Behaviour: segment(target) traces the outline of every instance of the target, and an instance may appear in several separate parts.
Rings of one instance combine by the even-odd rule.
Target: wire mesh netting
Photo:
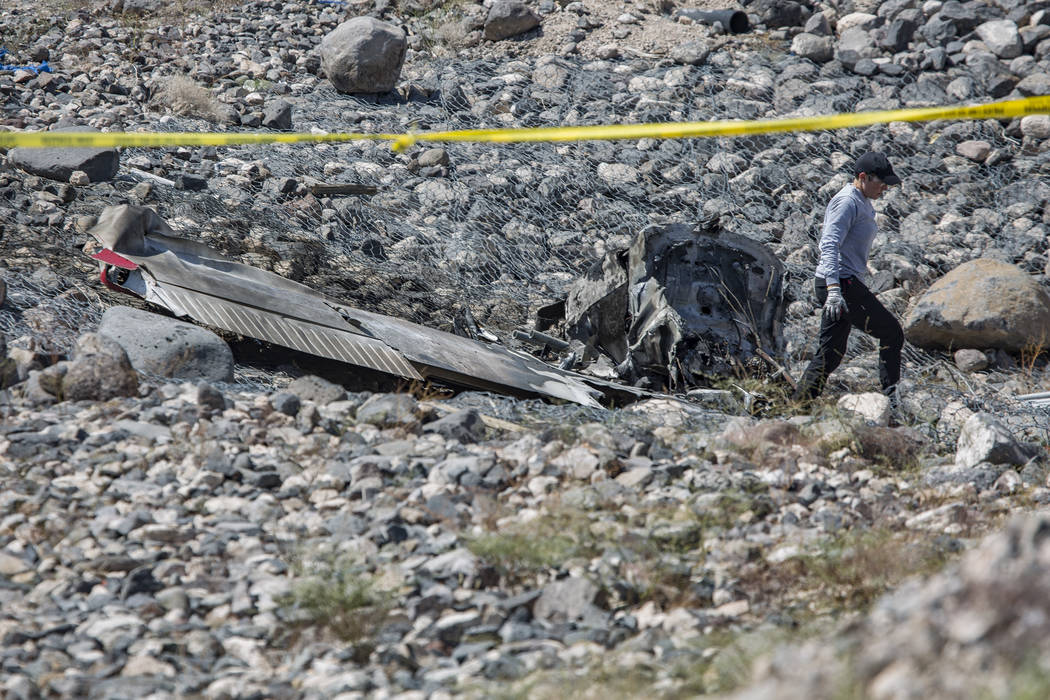
[[[359,301],[390,305],[387,289],[413,321],[449,324],[456,304],[474,305],[483,319],[494,300],[511,300],[529,309],[564,295],[569,283],[611,247],[620,246],[651,221],[719,219],[722,227],[772,246],[797,283],[811,278],[822,211],[831,194],[848,180],[848,166],[865,149],[885,150],[906,179],[880,202],[880,223],[886,235],[876,242],[873,259],[880,287],[913,290],[960,263],[967,256],[992,255],[1041,275],[1046,264],[1041,203],[1050,192],[1040,181],[1047,164],[1037,159],[1025,173],[1011,157],[1021,145],[996,121],[877,126],[863,129],[737,138],[529,144],[454,143],[442,146],[448,160],[435,155],[437,165],[427,167],[422,145],[400,155],[382,143],[259,146],[223,149],[213,167],[242,187],[195,198],[175,190],[154,190],[159,210],[177,226],[218,234],[224,226],[240,234],[242,247],[296,249],[292,257],[271,262],[293,278],[338,271],[346,292]],[[575,65],[561,58],[550,62],[435,66],[417,78],[414,99],[384,102],[355,99],[320,87],[298,101],[296,130],[387,132],[551,124],[711,120],[767,117],[770,100],[782,117],[897,105],[878,100],[878,81],[821,82],[816,68],[779,84],[746,66],[654,67],[647,61]],[[375,185],[379,192],[370,196],[257,198],[262,168],[279,177]],[[994,154],[980,167],[962,161],[953,148],[962,139],[987,141]],[[914,83],[915,103],[951,102],[935,84]],[[124,161],[155,160],[156,153],[131,150]],[[160,127],[177,131],[194,125],[171,119]],[[537,75],[551,88],[539,90]]]
[[[281,273],[359,306],[447,330],[464,309],[506,339],[511,329],[529,324],[537,308],[564,297],[569,285],[607,251],[624,247],[648,223],[716,221],[722,228],[770,246],[788,271],[789,326],[788,362],[809,352],[815,326],[810,289],[820,225],[827,199],[850,179],[849,166],[864,150],[884,150],[904,180],[876,205],[882,232],[872,250],[873,288],[898,316],[918,291],[965,260],[993,256],[1043,276],[1046,262],[1047,157],[1026,151],[1017,129],[998,121],[882,125],[859,129],[731,138],[512,144],[449,143],[437,151],[419,144],[397,154],[385,143],[358,141],[343,144],[250,146],[219,149],[127,149],[122,180],[92,187],[93,198],[70,204],[66,215],[97,214],[101,204],[129,201],[150,205],[182,235],[199,238],[242,261]],[[434,61],[405,68],[406,87],[397,97],[367,99],[342,95],[323,85],[293,89],[294,130],[368,133],[529,126],[768,118],[899,107],[945,105],[958,101],[944,77],[923,75],[894,93],[877,77],[825,76],[818,65],[794,56],[775,74],[759,53],[752,60],[686,66],[640,58],[588,62],[556,57],[505,61]],[[916,378],[937,370],[942,357],[908,348],[906,371]],[[209,122],[157,113],[153,130],[214,130]],[[183,171],[209,176],[209,190],[197,193],[158,183]],[[987,142],[989,155],[980,165],[957,155],[956,146],[963,140]],[[350,183],[374,188],[374,193],[333,195],[309,188],[313,183]],[[4,309],[0,326],[10,337],[39,333]],[[873,341],[858,333],[851,337],[850,355],[872,354]],[[132,188],[142,179],[155,184],[147,197]],[[76,308],[86,327],[99,311]],[[245,83],[239,90],[266,92],[264,83]]]

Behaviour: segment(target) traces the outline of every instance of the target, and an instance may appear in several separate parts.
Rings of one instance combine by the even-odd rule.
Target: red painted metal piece
[[[91,255],[92,258],[107,264],[129,270],[134,270],[139,267],[136,263],[123,257],[108,249],[104,249]]]

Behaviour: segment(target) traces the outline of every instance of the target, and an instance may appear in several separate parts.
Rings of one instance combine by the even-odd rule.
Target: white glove
[[[840,286],[836,285],[827,287],[827,297],[823,307],[823,313],[830,321],[838,321],[847,311],[847,306],[841,294]]]

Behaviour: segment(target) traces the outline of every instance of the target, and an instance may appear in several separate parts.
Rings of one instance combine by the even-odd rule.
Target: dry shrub
[[[166,107],[175,114],[183,116],[195,117],[211,121],[219,121],[221,117],[221,105],[208,89],[198,85],[189,78],[183,75],[175,75],[167,79],[154,94],[152,102],[156,105]]]
[[[864,611],[880,596],[910,576],[931,574],[939,570],[958,553],[958,544],[950,538],[932,536],[924,532],[898,532],[883,528],[845,532],[826,538],[815,552],[800,555],[778,563],[758,562],[743,572],[741,579],[744,587],[754,591],[753,600],[782,608],[789,605],[804,616],[824,614],[830,611]]]
[[[859,425],[854,428],[854,436],[862,457],[873,460],[880,460],[902,468],[915,460],[921,453],[928,441],[921,433],[914,429],[906,427],[893,428],[877,426]]]
[[[435,41],[450,47],[458,47],[463,43],[469,31],[466,21],[460,20],[458,21],[452,21],[440,24],[433,30],[433,37]]]

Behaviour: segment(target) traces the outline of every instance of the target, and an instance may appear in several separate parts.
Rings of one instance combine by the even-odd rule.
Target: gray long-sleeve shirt
[[[874,210],[870,202],[851,182],[838,191],[827,205],[819,245],[820,256],[816,271],[817,276],[823,278],[829,283],[838,283],[842,277],[855,277],[862,281],[866,278],[869,251],[877,230]]]

